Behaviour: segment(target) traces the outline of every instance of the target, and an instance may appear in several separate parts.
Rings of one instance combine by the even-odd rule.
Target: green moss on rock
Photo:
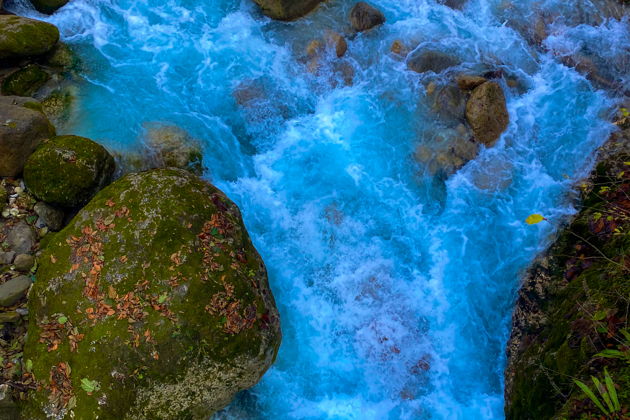
[[[53,205],[64,207],[76,207],[86,202],[99,190],[110,182],[115,168],[113,157],[109,154],[105,148],[89,139],[77,136],[57,136],[40,146],[27,160],[24,170],[24,179],[27,186],[32,193],[41,200]]]
[[[71,48],[65,43],[59,42],[46,57],[45,62],[46,65],[59,68],[63,68],[65,70],[70,70],[76,68],[79,64],[80,60]]]
[[[0,15],[0,59],[11,59],[42,55],[50,51],[57,43],[59,39],[59,31],[54,25],[44,22],[32,19],[11,15]]]
[[[104,189],[47,245],[39,261],[40,267],[29,304],[30,322],[24,357],[33,361],[33,373],[40,386],[23,405],[23,416],[34,420],[47,418],[47,413],[62,419],[206,419],[215,411],[228,404],[236,392],[254,385],[273,362],[281,340],[278,315],[267,280],[264,264],[249,239],[237,207],[220,191],[185,170],[159,169],[125,176]],[[57,346],[46,331],[62,331]],[[55,377],[65,377],[65,386],[54,389]],[[87,393],[85,380],[96,388]],[[67,376],[65,365],[72,368]]]
[[[53,91],[44,99],[43,99],[41,104],[42,110],[51,120],[57,124],[63,124],[69,120],[74,100],[74,96],[69,88],[64,89],[58,89]]]
[[[36,64],[30,64],[12,73],[2,81],[1,89],[2,95],[28,96],[32,95],[47,82],[50,78],[49,74]]]
[[[281,20],[294,20],[307,14],[313,10],[317,5],[324,0],[254,0],[256,4],[258,4],[266,15],[274,19]]]

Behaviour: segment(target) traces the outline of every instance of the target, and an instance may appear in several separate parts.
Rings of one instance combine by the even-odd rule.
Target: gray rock
[[[23,272],[28,272],[33,266],[35,262],[35,258],[31,255],[27,254],[20,254],[16,256],[13,264],[16,270]]]
[[[407,62],[408,68],[418,73],[424,73],[430,71],[435,73],[439,73],[449,68],[457,65],[460,63],[458,59],[442,52],[431,50],[419,50],[412,53]]]
[[[0,101],[0,177],[12,177],[20,175],[27,159],[44,139],[54,136],[55,129],[44,114],[36,109],[40,104],[34,100],[27,102],[10,99]],[[13,105],[7,102],[25,103],[25,106]]]
[[[0,285],[0,306],[10,306],[14,304],[27,294],[27,292],[32,283],[31,279],[26,276],[19,276],[8,281]]]
[[[35,212],[39,217],[36,224],[38,228],[47,227],[52,231],[59,231],[63,226],[64,216],[64,212],[53,207],[43,202],[39,202],[35,204],[34,209]]]
[[[23,254],[31,252],[32,249],[36,242],[37,238],[36,234],[32,228],[24,221],[21,221],[13,227],[9,232],[7,236],[7,242],[12,250],[19,254]]]
[[[365,31],[382,24],[386,21],[385,17],[381,11],[365,2],[358,2],[352,9],[350,13],[350,23],[353,29],[357,32]]]
[[[0,252],[0,265],[8,265],[12,263],[14,259],[16,254],[12,251],[7,251],[9,252]]]

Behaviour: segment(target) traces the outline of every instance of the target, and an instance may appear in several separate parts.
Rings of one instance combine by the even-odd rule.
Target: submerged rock
[[[324,0],[254,0],[254,2],[260,6],[264,14],[274,19],[281,20],[294,20],[307,14],[313,10],[317,5]]]
[[[101,191],[46,247],[41,258],[37,281],[29,303],[30,322],[24,357],[33,361],[32,373],[41,386],[24,404],[23,417],[34,420],[65,415],[69,418],[134,418],[139,420],[206,419],[230,402],[236,392],[254,386],[274,361],[281,339],[279,319],[263,262],[251,243],[237,207],[221,191],[184,170],[160,169],[125,176]],[[59,331],[62,339],[56,344],[46,331]]]
[[[42,55],[52,50],[59,40],[59,30],[53,25],[45,22],[13,15],[0,15],[0,59],[11,59]]]
[[[407,61],[408,68],[418,73],[432,72],[439,73],[451,67],[457,66],[460,62],[458,59],[445,53],[439,51],[420,49],[413,52]]]
[[[505,97],[501,87],[495,82],[485,82],[474,89],[466,105],[466,117],[473,130],[474,136],[477,141],[487,146],[492,146],[507,127],[509,122],[509,115],[507,110]]]
[[[29,0],[34,5],[35,9],[42,13],[48,14],[52,14],[58,9],[67,4],[69,0]]]
[[[35,64],[30,64],[12,73],[2,81],[1,92],[3,95],[24,96],[31,96],[39,89],[50,79],[50,75],[41,67]]]
[[[57,206],[71,208],[79,206],[86,202],[99,190],[110,182],[115,169],[113,157],[109,154],[105,148],[89,139],[83,137],[66,135],[55,137],[37,149],[28,159],[24,169],[24,181],[31,192],[42,201]]]
[[[0,177],[11,177],[20,175],[27,159],[36,148],[43,140],[54,136],[56,130],[41,111],[41,105],[33,99],[29,99],[13,97],[0,97]]]
[[[350,23],[353,30],[357,32],[363,32],[385,23],[386,19],[382,12],[369,4],[365,2],[359,2],[351,9],[350,16]]]
[[[174,125],[153,122],[144,124],[146,132],[143,139],[145,144],[153,155],[155,162],[150,168],[173,167],[188,170],[195,174],[200,175],[203,173],[204,169],[202,160],[203,156],[200,142],[192,137],[188,132]]]

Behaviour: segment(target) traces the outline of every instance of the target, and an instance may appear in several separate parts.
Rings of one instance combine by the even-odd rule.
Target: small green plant
[[[611,358],[624,360],[626,364],[630,365],[630,332],[626,329],[621,329],[620,332],[623,337],[619,340],[619,344],[616,349],[606,349],[595,355],[596,357]]]
[[[574,381],[575,383],[601,411],[606,416],[613,419],[615,414],[621,412],[621,406],[619,402],[615,386],[606,368],[604,368],[604,385],[595,376],[591,376],[594,386],[606,405],[604,405],[590,387],[584,383],[576,379]]]

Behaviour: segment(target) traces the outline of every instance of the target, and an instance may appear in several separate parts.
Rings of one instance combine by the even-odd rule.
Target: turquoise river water
[[[539,49],[530,45],[525,34],[535,24],[534,1],[471,0],[459,11],[428,0],[372,0],[387,16],[387,23],[379,29],[349,39],[349,52],[342,61],[355,72],[350,87],[333,78],[328,62],[314,75],[303,58],[306,45],[329,29],[345,32],[352,0],[332,0],[307,17],[289,24],[266,20],[249,0],[74,0],[49,18],[39,15],[19,0],[8,6],[16,12],[49,20],[60,27],[63,39],[74,47],[83,62],[74,115],[61,130],[90,137],[113,149],[132,148],[140,139],[145,121],[160,121],[178,125],[203,142],[208,178],[238,203],[255,244],[268,266],[272,288],[280,310],[284,340],[276,363],[253,390],[241,393],[216,419],[503,419],[503,373],[511,313],[520,275],[573,212],[572,185],[591,168],[593,152],[615,128],[609,123],[616,101],[614,93],[599,90],[559,59],[578,51],[590,54],[614,78],[628,83],[629,20],[606,19],[596,4],[585,1],[537,1],[536,10],[548,17],[548,37]],[[477,157],[448,178],[435,172],[435,161],[418,159],[418,147],[433,147],[441,132],[453,131],[452,120],[436,117],[429,100],[428,82],[441,76],[412,73],[388,49],[397,38],[413,46],[436,48],[460,59],[459,72],[500,69],[516,83],[501,82],[507,97],[510,125],[495,147],[481,150]],[[245,83],[254,84],[262,94],[239,106],[235,93]],[[523,220],[531,213],[543,213],[550,222],[528,227]]]

